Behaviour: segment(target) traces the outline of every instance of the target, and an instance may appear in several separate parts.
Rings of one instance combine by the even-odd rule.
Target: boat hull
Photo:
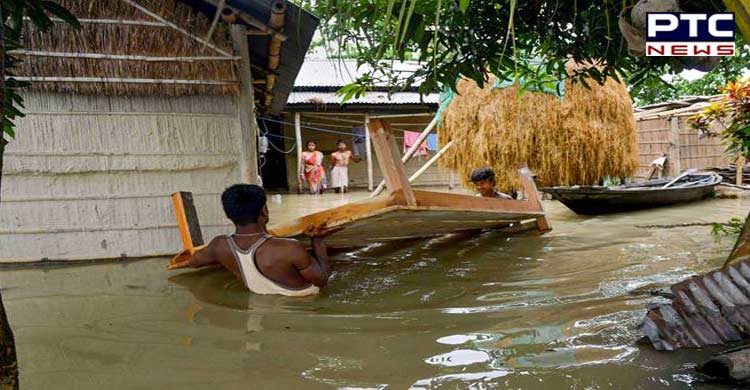
[[[606,214],[645,209],[701,200],[713,195],[715,184],[690,188],[629,190],[611,190],[604,188],[589,188],[573,189],[559,188],[547,189],[543,191],[552,195],[553,199],[560,201],[577,214],[588,215]]]

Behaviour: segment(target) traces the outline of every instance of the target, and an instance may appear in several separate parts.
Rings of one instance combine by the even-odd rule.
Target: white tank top
[[[298,289],[282,286],[263,275],[260,271],[255,261],[255,254],[258,248],[264,244],[271,236],[265,235],[259,239],[246,251],[241,249],[234,240],[233,235],[229,235],[227,239],[238,265],[245,286],[251,291],[257,294],[276,294],[296,297],[314,295],[319,293],[319,289],[316,285],[311,285],[305,288]]]

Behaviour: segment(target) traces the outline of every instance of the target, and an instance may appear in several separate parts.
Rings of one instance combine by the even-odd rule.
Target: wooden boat
[[[698,173],[694,171],[688,171],[675,179],[665,178],[618,186],[587,186],[553,187],[542,188],[541,191],[551,194],[554,199],[559,201],[578,214],[593,215],[612,213],[650,208],[700,200],[709,197],[714,191],[714,187],[722,182],[722,177],[714,173]]]

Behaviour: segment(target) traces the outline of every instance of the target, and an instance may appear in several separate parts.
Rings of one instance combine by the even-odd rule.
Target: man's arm
[[[170,270],[182,268],[198,268],[218,263],[218,260],[216,256],[216,250],[218,243],[219,237],[215,237],[208,245],[200,246],[192,249],[186,250],[176,256],[171,260],[167,270]]]
[[[326,285],[332,270],[328,256],[326,247],[323,240],[330,235],[342,229],[341,227],[330,229],[326,228],[314,227],[307,230],[305,233],[310,237],[314,254],[312,257],[298,241],[293,241],[297,252],[295,259],[295,265],[304,279],[317,286],[322,287]]]
[[[308,253],[301,243],[295,241],[292,246],[289,256],[291,256],[294,266],[305,280],[314,285],[320,287],[324,287],[327,283],[329,276],[330,278],[329,268],[322,267],[319,261]]]
[[[331,269],[326,247],[324,241],[325,237],[321,236],[311,237],[312,246],[314,257],[318,262],[321,268],[325,274],[330,275]]]

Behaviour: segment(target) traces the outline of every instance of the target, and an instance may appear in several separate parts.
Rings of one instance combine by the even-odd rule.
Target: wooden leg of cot
[[[528,201],[536,205],[539,211],[544,211],[540,196],[529,169],[525,163],[519,164],[519,173],[520,179],[523,189],[526,194]],[[551,227],[545,215],[536,218],[536,222],[538,230],[544,232],[551,230]]]
[[[202,235],[200,225],[195,207],[193,201],[192,193],[188,192],[176,192],[171,195],[178,227],[184,250],[178,254],[170,261],[170,266],[188,260],[195,252],[196,248],[205,244]]]
[[[401,160],[400,150],[393,135],[390,125],[385,121],[375,119],[370,122],[369,127],[370,137],[377,156],[377,158],[389,192],[393,194],[399,192],[403,194],[404,201],[407,206],[417,206],[416,198],[405,172],[405,167]]]

